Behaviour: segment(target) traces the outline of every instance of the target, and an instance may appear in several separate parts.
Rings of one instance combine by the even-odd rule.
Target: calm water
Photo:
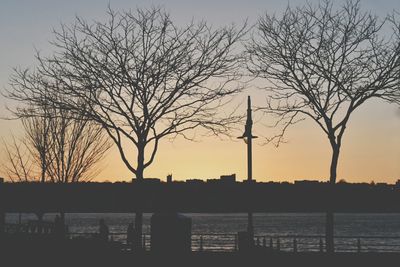
[[[324,235],[324,230],[325,216],[321,213],[271,213],[267,214],[259,213],[255,213],[254,220],[255,234],[260,236],[307,235]],[[335,214],[335,235],[340,236],[400,236],[400,214]],[[192,234],[235,234],[239,231],[246,230],[247,220],[247,214],[184,214],[192,218]],[[93,233],[98,231],[98,224],[100,219],[104,218],[109,227],[111,232],[125,233],[128,224],[134,220],[134,214],[97,214],[66,214],[66,221],[69,226],[69,232],[76,232]],[[363,244],[374,243],[397,246],[400,251],[400,239],[390,240],[376,239],[363,240]],[[151,214],[144,214],[144,233],[150,233],[150,225],[149,225]],[[19,219],[19,214],[7,214],[7,222],[13,223],[17,223]],[[32,214],[22,214],[21,218],[22,223],[28,220],[37,218]],[[356,240],[337,240],[338,243],[355,244]],[[54,214],[46,214],[44,220],[54,220]],[[282,246],[290,246],[290,240],[282,240]],[[210,241],[208,246],[213,246]],[[318,243],[315,239],[313,243]]]
[[[259,235],[323,235],[325,219],[324,214],[320,213],[271,213],[269,214],[257,213],[254,216],[254,222],[255,232]],[[377,235],[400,236],[400,214],[335,214],[335,235],[354,235],[358,236],[369,235]],[[247,221],[247,214],[184,214],[192,218],[192,233],[213,234],[220,233],[233,234],[246,229]],[[96,213],[92,214],[66,214],[66,221],[71,232],[96,232],[98,228],[98,222],[102,217],[109,226],[111,232],[125,232],[128,224],[134,220],[134,214],[104,213]],[[144,232],[150,232],[150,220],[151,214],[144,214]],[[13,223],[17,223],[19,219],[18,214],[7,214],[7,222]],[[21,218],[23,222],[37,217],[32,214],[22,214]],[[54,220],[54,214],[45,214],[44,220]]]

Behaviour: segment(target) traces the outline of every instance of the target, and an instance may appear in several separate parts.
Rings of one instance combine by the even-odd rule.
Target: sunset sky
[[[207,21],[217,27],[233,23],[240,24],[247,19],[250,25],[256,22],[257,18],[266,11],[279,14],[289,4],[294,5],[305,4],[305,0],[288,1],[274,0],[241,1],[195,0],[149,1],[119,0],[0,0],[0,89],[8,87],[8,80],[13,67],[24,67],[35,66],[34,55],[36,48],[44,54],[51,53],[51,46],[47,43],[53,39],[52,28],[59,28],[60,23],[73,23],[76,14],[90,20],[103,20],[108,3],[116,10],[142,8],[162,5],[170,14],[176,25],[185,25],[193,19]],[[392,183],[400,178],[400,108],[381,101],[370,101],[354,113],[345,134],[338,171],[338,179],[345,179],[351,182],[385,182]],[[272,145],[266,145],[263,136],[268,136],[274,133],[273,129],[266,127],[269,122],[258,112],[254,117],[254,133],[261,137],[255,141],[253,148],[253,177],[259,181],[291,181],[303,179],[327,180],[329,175],[330,151],[329,141],[313,121],[306,121],[294,126],[288,133],[286,138],[289,142],[277,148]],[[192,178],[204,179],[216,178],[223,174],[236,173],[239,180],[246,179],[246,151],[244,142],[234,138],[198,137],[196,142],[190,142],[179,138],[171,142],[165,139],[161,144],[154,164],[146,170],[145,176],[165,179],[166,174],[173,173],[174,179],[181,180]],[[103,171],[98,175],[97,180],[122,181],[129,181],[133,176],[123,164],[116,149],[112,149],[102,164]],[[362,7],[382,16],[395,9],[400,11],[400,0],[361,0]],[[255,106],[262,106],[265,101],[265,93],[257,89],[255,84],[249,84],[248,88],[234,100],[238,103],[242,102],[241,110],[246,113],[246,96],[251,95]],[[0,120],[0,137],[7,142],[11,133],[21,135],[19,122]],[[0,113],[7,117],[6,104],[12,104],[0,96]],[[0,155],[2,161],[5,157],[1,148]],[[232,135],[241,135],[241,130]],[[262,85],[262,81],[258,81],[257,85]]]

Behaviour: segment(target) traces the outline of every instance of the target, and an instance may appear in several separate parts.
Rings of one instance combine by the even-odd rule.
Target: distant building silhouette
[[[173,179],[172,174],[168,174],[167,177],[167,183],[172,183]]]
[[[229,183],[236,183],[236,174],[232,174],[228,175],[220,175],[220,177],[219,179],[215,178],[205,179],[207,180],[201,179],[187,179],[186,182],[188,184],[205,184],[203,183],[212,184],[219,184],[224,183],[222,184]]]
[[[206,182],[209,184],[219,184],[221,180],[220,179],[212,178],[211,179],[207,179]]]
[[[233,183],[236,182],[236,174],[232,174],[230,175],[222,175],[220,176],[220,180],[223,182],[229,182]]]
[[[185,183],[190,184],[196,184],[196,185],[200,184],[204,184],[205,182],[204,180],[198,179],[189,179],[185,181],[187,182]]]
[[[159,184],[161,183],[161,179],[157,178],[147,178],[140,180],[139,180],[135,178],[133,178],[132,181],[132,183],[137,183],[154,184]]]
[[[320,184],[320,181],[312,180],[297,180],[293,183],[296,185],[299,185],[312,186]]]

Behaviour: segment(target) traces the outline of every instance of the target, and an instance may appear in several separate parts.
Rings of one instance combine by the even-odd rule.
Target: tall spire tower
[[[252,127],[253,123],[252,118],[251,99],[250,96],[248,96],[247,103],[247,117],[246,121],[245,130],[242,136],[238,137],[239,139],[243,139],[247,145],[247,182],[251,182],[253,178],[252,177],[252,139],[257,138],[257,136],[253,136],[252,133]],[[252,212],[249,209],[248,216],[248,227],[247,231],[252,241],[253,239],[254,234],[253,219]]]

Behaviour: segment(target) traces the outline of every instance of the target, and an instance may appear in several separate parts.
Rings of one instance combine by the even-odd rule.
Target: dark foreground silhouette
[[[391,263],[394,267],[400,260],[400,254],[380,253],[338,253],[331,255],[320,253],[266,253],[258,251],[244,253],[236,252],[232,253],[208,252],[166,253],[143,252],[139,253],[127,253],[113,249],[115,248],[99,245],[75,242],[68,244],[54,246],[54,245],[36,247],[26,241],[23,248],[2,248],[0,266],[116,266],[225,266],[334,266],[387,266]]]
[[[383,266],[400,262],[400,253],[337,253],[331,254],[319,252],[295,253],[276,251],[268,249],[240,249],[240,233],[238,233],[239,241],[239,251],[231,252],[191,252],[190,247],[190,220],[177,215],[177,211],[205,212],[282,211],[325,211],[327,207],[332,207],[337,211],[349,211],[364,212],[368,211],[391,212],[399,212],[400,191],[397,185],[365,185],[339,184],[333,192],[326,183],[311,183],[285,184],[225,181],[221,179],[217,181],[180,183],[162,183],[153,180],[139,183],[92,183],[72,185],[48,184],[0,184],[0,267],[5,266]],[[33,212],[37,213],[56,212],[63,214],[70,212],[133,212],[137,210],[155,212],[159,214],[152,219],[152,233],[159,236],[151,236],[153,245],[158,242],[159,248],[149,251],[123,249],[118,243],[109,239],[109,231],[105,221],[99,222],[99,235],[91,239],[71,239],[65,238],[67,230],[60,217],[56,217],[54,224],[40,224],[42,234],[11,234],[5,230],[5,212]],[[134,248],[136,236],[135,229],[131,226],[129,232],[129,244]],[[336,195],[340,195],[340,201],[332,202]],[[172,249],[175,242],[177,250]]]
[[[119,242],[114,242],[108,235],[108,228],[104,220],[100,221],[98,234],[88,238],[81,238],[69,239],[64,236],[65,227],[53,227],[53,232],[40,233],[5,233],[0,236],[0,266],[385,266],[400,262],[400,253],[371,253],[367,252],[339,253],[330,254],[323,252],[284,252],[268,247],[255,245],[245,248],[239,245],[239,251],[224,252],[190,251],[190,242],[187,238],[190,233],[190,218],[172,213],[157,214],[152,217],[152,244],[150,251],[130,249]],[[55,219],[55,226],[59,219]]]

